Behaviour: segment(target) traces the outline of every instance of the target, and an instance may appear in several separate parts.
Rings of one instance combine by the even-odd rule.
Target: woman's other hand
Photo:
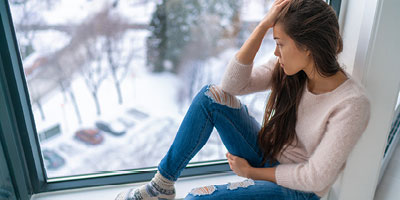
[[[226,156],[228,160],[230,167],[233,172],[239,176],[247,178],[249,178],[249,173],[252,168],[248,162],[248,161],[240,157],[233,155],[228,152],[227,154],[226,152]]]
[[[279,14],[282,10],[290,1],[291,0],[275,0],[272,6],[266,15],[260,23],[260,25],[266,29],[272,28]]]

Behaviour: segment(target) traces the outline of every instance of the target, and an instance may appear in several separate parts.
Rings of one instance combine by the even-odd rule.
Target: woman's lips
[[[280,61],[282,60],[279,58],[278,59],[279,65],[282,67],[284,67],[284,63],[283,65]]]

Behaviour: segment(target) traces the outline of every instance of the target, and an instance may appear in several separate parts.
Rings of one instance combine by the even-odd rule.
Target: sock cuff
[[[164,186],[165,187],[169,187],[174,186],[174,184],[175,182],[168,179],[161,175],[159,171],[157,171],[157,172],[152,180],[153,182],[162,187]]]

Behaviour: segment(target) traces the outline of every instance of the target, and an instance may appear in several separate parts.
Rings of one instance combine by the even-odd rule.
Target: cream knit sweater
[[[322,197],[326,195],[333,184],[344,167],[349,154],[364,131],[368,123],[370,114],[370,103],[366,95],[365,89],[348,74],[346,74],[349,78],[343,83],[331,92],[316,95],[310,92],[306,84],[298,110],[297,122],[295,128],[298,140],[297,146],[291,145],[279,156],[278,160],[281,164],[277,166],[275,176],[276,176],[277,184],[292,189],[313,192]],[[224,91],[233,95],[242,95],[266,90],[270,88],[270,81],[273,69],[277,60],[275,57],[270,59],[267,63],[253,69],[253,65],[246,65],[239,63],[235,57],[234,57],[229,64],[225,72],[220,86]]]

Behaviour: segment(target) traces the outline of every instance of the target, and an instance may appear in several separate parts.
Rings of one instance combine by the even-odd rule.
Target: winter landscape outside
[[[212,83],[219,84],[228,62],[232,58],[271,5],[271,0],[122,0],[9,0],[11,10],[29,92],[34,118],[47,175],[50,178],[123,170],[138,169],[155,167],[166,153],[193,98],[204,85]],[[221,141],[215,129],[208,142],[190,163],[220,160],[224,160],[226,150]],[[261,92],[237,97],[248,107],[250,113],[261,123],[269,92]],[[269,31],[255,60],[255,67],[265,62],[273,53],[275,44]]]

